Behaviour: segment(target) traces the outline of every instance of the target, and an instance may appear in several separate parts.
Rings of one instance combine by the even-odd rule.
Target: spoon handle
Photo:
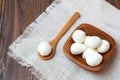
[[[59,43],[58,42],[61,38],[66,32],[74,23],[80,16],[81,15],[77,12],[76,11],[73,15],[65,25],[55,38],[56,39],[53,39],[50,43],[55,45],[55,44]]]

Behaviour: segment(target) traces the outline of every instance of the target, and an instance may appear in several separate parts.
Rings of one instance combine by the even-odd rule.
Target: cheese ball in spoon
[[[38,50],[40,54],[40,55],[45,56],[49,55],[50,54],[52,50],[52,46],[47,42],[46,41],[42,41],[38,46]]]

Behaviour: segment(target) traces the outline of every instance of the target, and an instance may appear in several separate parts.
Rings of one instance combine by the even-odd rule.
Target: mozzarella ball
[[[49,55],[51,53],[52,49],[52,47],[48,42],[42,41],[38,46],[38,50],[40,55],[45,56]]]
[[[99,65],[102,61],[103,58],[102,55],[98,54],[100,53],[96,53],[92,55],[86,57],[86,63],[90,66],[95,66]]]
[[[98,47],[101,43],[102,42],[100,38],[96,36],[90,36],[92,37],[87,37],[85,40],[84,44],[89,48],[94,49]]]
[[[80,30],[77,30],[75,31],[74,32],[72,35],[72,39],[74,40],[74,42],[82,43],[84,41],[86,34],[84,31]]]
[[[110,47],[110,43],[106,40],[102,40],[102,44],[97,48],[97,51],[101,53],[104,53],[108,51]]]
[[[82,58],[86,59],[86,57],[92,55],[98,51],[88,48],[83,52],[82,57]]]
[[[77,43],[73,43],[70,48],[72,54],[77,55],[81,54],[82,52],[86,50],[86,46],[82,45],[84,44]]]
[[[92,36],[86,36],[85,39],[89,38],[90,37]]]

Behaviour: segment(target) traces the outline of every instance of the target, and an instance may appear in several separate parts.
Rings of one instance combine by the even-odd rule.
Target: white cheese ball
[[[40,54],[40,55],[45,56],[49,55],[51,53],[52,49],[52,47],[48,42],[42,41],[38,46],[38,50]]]
[[[82,43],[84,41],[86,34],[84,31],[80,30],[77,30],[75,31],[74,32],[72,35],[72,39],[74,40],[74,42]]]
[[[86,50],[86,46],[82,45],[84,44],[77,43],[73,43],[70,48],[72,54],[77,55],[78,55],[85,51]]]
[[[102,40],[102,44],[97,48],[97,51],[101,53],[104,53],[108,51],[110,47],[110,43],[106,40]]]
[[[85,40],[84,44],[89,48],[94,49],[98,47],[101,43],[102,42],[100,38],[97,36],[90,36],[92,37],[87,37]]]
[[[102,55],[101,55],[98,53],[94,53],[94,54],[86,57],[86,63],[90,66],[95,66],[99,65],[102,61],[103,58]]]
[[[82,57],[82,58],[86,59],[86,57],[92,55],[98,51],[88,48],[83,52]]]
[[[86,36],[85,39],[89,38],[90,37],[92,36]]]

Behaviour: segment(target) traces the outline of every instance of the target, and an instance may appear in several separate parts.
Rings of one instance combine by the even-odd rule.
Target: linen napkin
[[[14,59],[20,64],[24,66],[29,67],[31,72],[40,80],[115,80],[116,78],[119,80],[120,70],[120,43],[119,38],[120,40],[120,11],[105,1],[103,0],[56,0],[47,8],[45,12],[44,12],[33,22],[29,25],[22,35],[17,38],[12,44],[9,48],[9,50],[8,55]],[[101,70],[97,72],[93,72],[86,70],[83,68],[74,63],[65,56],[63,50],[63,46],[65,42],[74,29],[82,23],[88,23],[95,26],[109,34],[114,38],[117,44],[117,48],[115,53],[104,68]],[[77,11],[81,14],[81,18],[79,18],[76,22],[67,32],[61,39],[58,44],[56,49],[56,53],[54,57],[50,60],[44,61],[46,60],[41,60],[37,55],[38,52],[37,47],[41,40],[42,41],[51,41],[62,28],[68,20],[72,15],[72,14]]]

